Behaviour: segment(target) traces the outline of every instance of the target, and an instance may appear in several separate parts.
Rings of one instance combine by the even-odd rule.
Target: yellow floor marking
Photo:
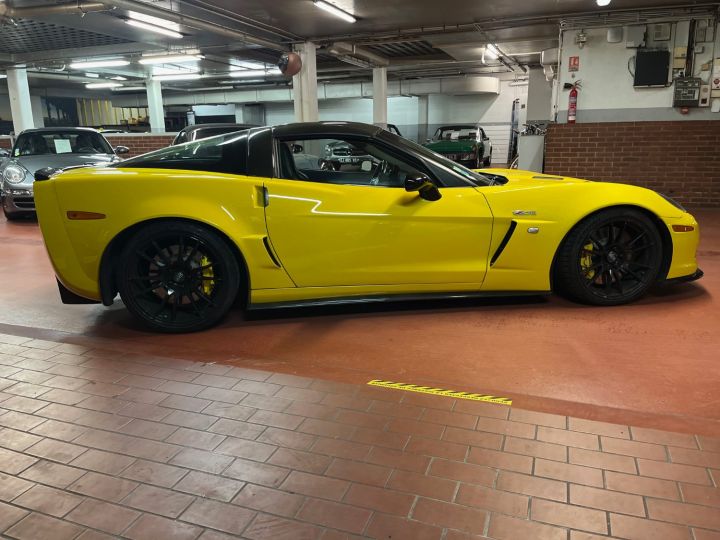
[[[419,393],[443,396],[461,399],[494,403],[511,406],[512,400],[507,398],[489,395],[442,389],[416,385],[407,383],[402,383],[380,380],[370,380],[367,384],[373,386]]]

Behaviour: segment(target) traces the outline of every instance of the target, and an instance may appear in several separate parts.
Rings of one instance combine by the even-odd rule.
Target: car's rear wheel
[[[120,295],[128,310],[146,325],[157,331],[172,333],[198,331],[214,325],[223,318],[237,297],[240,280],[240,267],[233,252],[219,235],[204,227],[189,222],[174,221],[153,223],[143,228],[128,241],[122,252],[117,276]]]
[[[483,164],[484,167],[488,167],[491,166],[492,158],[492,149],[488,157],[484,159]]]
[[[596,305],[618,305],[633,301],[644,295],[657,278],[662,264],[662,240],[660,234],[652,220],[640,211],[631,209],[617,208],[600,212],[579,223],[568,235],[558,253],[555,270],[555,283],[558,291],[575,300]]]

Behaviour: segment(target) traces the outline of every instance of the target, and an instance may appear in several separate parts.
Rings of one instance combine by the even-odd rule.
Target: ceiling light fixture
[[[102,82],[104,83],[93,83],[87,84],[84,86],[88,89],[95,89],[114,88],[122,86],[120,83],[106,82]]]
[[[113,67],[117,67],[126,66],[130,64],[130,62],[126,60],[122,59],[108,59],[106,60],[82,61],[74,61],[70,63],[69,67],[72,69],[88,69],[92,68]]]
[[[267,76],[275,76],[283,74],[278,68],[274,68],[269,70],[235,70],[228,73],[229,76],[233,78],[261,78]]]
[[[0,74],[0,79],[4,79],[8,77],[7,76],[6,74]]]
[[[131,26],[132,26],[161,34],[172,38],[179,39],[183,37],[181,33],[148,23],[132,19],[126,19],[125,22]]]
[[[187,73],[185,74],[175,74],[159,75],[155,75],[151,78],[157,81],[172,81],[195,80],[200,79],[204,75],[197,73]]]
[[[85,73],[85,77],[90,78],[98,78],[101,76],[97,73]]]
[[[128,11],[128,17],[132,19],[147,23],[158,27],[165,28],[172,30],[176,32],[180,32],[180,26],[178,23],[174,22],[161,18],[134,11]]]
[[[596,0],[596,2],[599,7],[603,7],[608,6],[611,2],[611,0]]]
[[[313,0],[315,6],[324,10],[347,22],[351,23],[355,23],[357,21],[356,17],[351,14],[324,0]]]
[[[118,87],[112,89],[115,91],[144,91],[147,89],[143,86],[122,86]]]
[[[236,60],[230,59],[230,70],[249,69],[259,70],[265,69],[266,65],[265,63],[257,61],[246,61]]]
[[[121,76],[112,76],[114,77],[110,77],[110,79],[120,81],[125,81],[129,80],[125,77]]]
[[[175,63],[196,62],[204,57],[200,55],[178,54],[176,55],[161,55],[144,57],[139,60],[139,63],[143,65],[152,65],[168,63]]]
[[[494,44],[487,44],[485,47],[484,56],[486,56],[492,60],[496,60],[499,56],[499,52],[497,48]]]

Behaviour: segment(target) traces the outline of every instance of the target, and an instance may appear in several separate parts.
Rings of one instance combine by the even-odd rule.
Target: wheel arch
[[[136,232],[149,225],[160,222],[185,222],[200,226],[211,231],[219,236],[224,241],[234,254],[242,272],[237,301],[241,299],[245,303],[249,300],[250,284],[250,275],[248,265],[242,252],[235,242],[223,231],[215,226],[199,220],[180,217],[163,217],[143,220],[133,224],[119,232],[107,245],[101,257],[98,280],[102,302],[106,306],[112,305],[118,291],[115,269],[123,248],[127,242]]]
[[[584,216],[573,225],[566,233],[556,249],[550,269],[550,282],[552,290],[556,290],[555,275],[556,266],[558,255],[566,242],[569,235],[583,222],[604,211],[622,208],[632,209],[640,212],[650,219],[655,225],[662,240],[662,259],[660,271],[659,270],[657,281],[664,281],[667,275],[672,261],[673,251],[672,239],[668,228],[659,216],[645,207],[631,204],[618,204],[599,208]]]

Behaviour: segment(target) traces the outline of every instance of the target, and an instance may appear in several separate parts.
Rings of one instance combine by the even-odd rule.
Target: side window
[[[222,135],[200,140],[180,146],[172,146],[120,162],[117,166],[121,168],[149,168],[193,170],[245,175],[247,171],[247,132]]]
[[[404,158],[374,141],[362,139],[313,139],[286,141],[278,141],[278,153],[280,158],[279,176],[283,178],[323,183],[388,187],[403,187],[407,176],[412,175],[424,174],[418,165],[409,162]]]

